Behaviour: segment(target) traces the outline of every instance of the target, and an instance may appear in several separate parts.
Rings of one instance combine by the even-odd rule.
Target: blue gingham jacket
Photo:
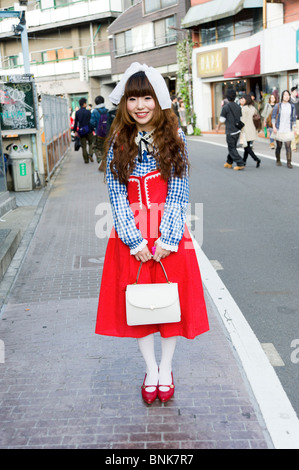
[[[158,240],[158,244],[164,248],[173,251],[177,251],[179,242],[184,234],[186,215],[189,197],[189,180],[187,170],[186,173],[182,178],[171,176],[168,181],[168,191],[160,227],[161,236]],[[127,185],[119,182],[111,172],[110,166],[113,156],[113,144],[112,144],[107,155],[107,163],[106,178],[112,211],[114,226],[119,237],[125,244],[129,246],[131,254],[135,254],[143,248],[147,243],[143,238],[141,232],[136,226],[132,209],[130,207],[127,195]],[[150,154],[143,152],[142,162],[138,161],[138,157],[136,154],[136,165],[131,176],[144,176],[153,171],[158,170],[156,159]],[[179,133],[186,146],[186,137],[180,128]]]

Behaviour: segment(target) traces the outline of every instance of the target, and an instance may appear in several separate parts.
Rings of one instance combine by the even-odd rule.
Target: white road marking
[[[216,271],[221,270],[223,270],[223,266],[221,264],[218,260],[210,260],[210,262]]]
[[[285,364],[282,359],[278,352],[273,344],[274,343],[261,343],[261,345],[265,353],[269,360],[270,364],[274,367],[278,367],[285,366]]]

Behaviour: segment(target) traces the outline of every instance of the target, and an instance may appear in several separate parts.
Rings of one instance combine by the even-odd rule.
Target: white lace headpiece
[[[124,93],[126,84],[128,79],[134,74],[138,72],[143,71],[151,84],[156,94],[157,98],[162,110],[171,108],[171,101],[169,91],[167,87],[166,83],[162,75],[154,68],[148,66],[144,64],[142,65],[137,62],[133,62],[130,66],[125,72],[120,81],[109,96],[110,101],[117,105],[120,101]]]

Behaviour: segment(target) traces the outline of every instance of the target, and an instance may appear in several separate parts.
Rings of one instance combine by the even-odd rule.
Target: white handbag
[[[178,290],[178,284],[169,282],[163,265],[160,260],[160,264],[164,272],[166,280],[166,283],[145,284],[138,284],[138,279],[142,265],[142,261],[140,264],[135,284],[127,285],[126,292],[126,309],[127,323],[129,326],[153,324],[170,323],[181,322],[181,314]]]

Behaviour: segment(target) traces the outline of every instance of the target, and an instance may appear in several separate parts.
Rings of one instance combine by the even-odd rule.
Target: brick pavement
[[[84,165],[81,155],[71,151],[52,187],[32,241],[0,319],[0,337],[5,347],[5,362],[0,364],[1,375],[0,390],[0,448],[41,448],[164,449],[239,449],[272,448],[271,441],[255,400],[212,301],[206,293],[211,330],[193,341],[179,338],[174,360],[175,396],[169,403],[161,404],[158,400],[150,406],[142,402],[140,390],[144,374],[144,365],[135,339],[103,337],[94,334],[97,304],[103,258],[107,240],[101,240],[95,236],[95,225],[99,217],[95,215],[95,208],[101,202],[107,201],[107,191],[95,164]],[[157,347],[160,339],[156,335]]]

